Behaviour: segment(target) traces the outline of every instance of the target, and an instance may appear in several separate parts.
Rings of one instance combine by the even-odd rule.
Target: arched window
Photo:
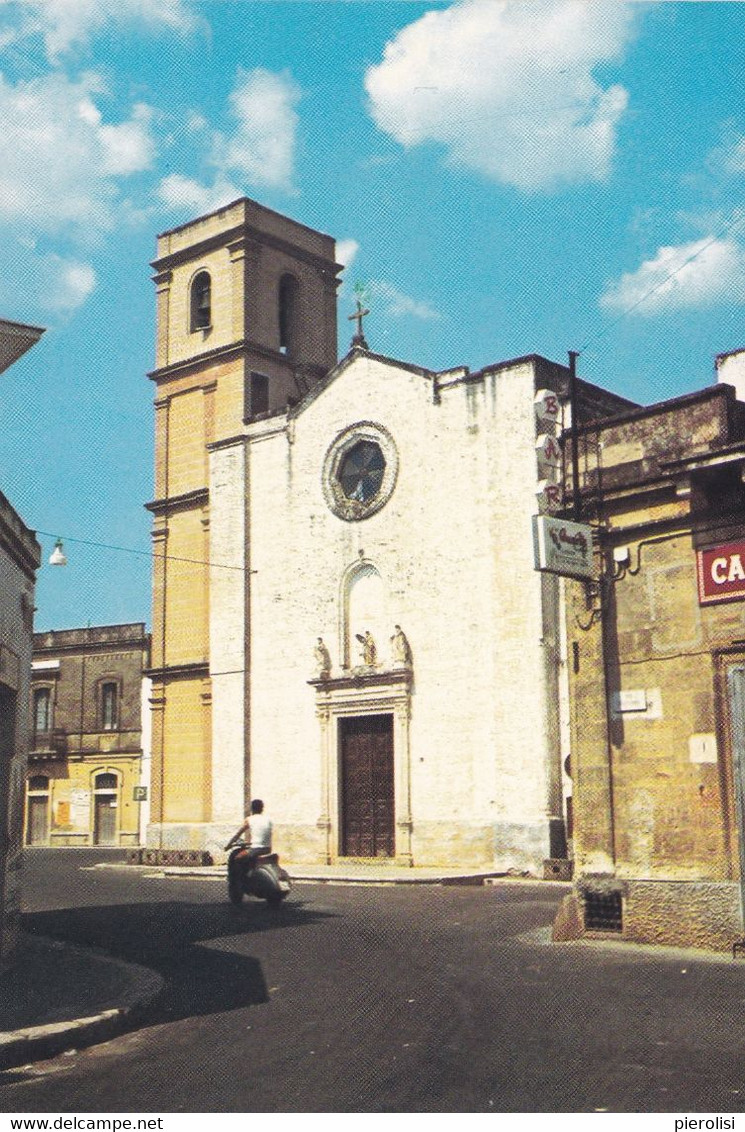
[[[48,687],[34,688],[33,695],[33,729],[34,735],[41,733],[48,733],[51,729],[51,691]]]
[[[118,780],[116,774],[104,772],[96,775],[95,780],[95,792],[102,792],[116,791],[118,786]]]
[[[299,285],[295,277],[289,274],[284,274],[279,281],[278,308],[279,336],[279,348],[281,353],[290,354],[296,353],[297,345],[297,326]]]
[[[212,322],[211,307],[211,277],[207,271],[200,271],[192,281],[190,300],[190,328],[192,332],[209,328]]]

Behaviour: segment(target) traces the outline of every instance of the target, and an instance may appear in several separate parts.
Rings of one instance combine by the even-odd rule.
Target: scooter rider
[[[250,806],[250,814],[224,847],[226,852],[238,841],[242,839],[249,841],[246,853],[234,858],[230,864],[234,867],[243,867],[246,873],[251,869],[257,857],[271,852],[272,844],[272,822],[264,813],[264,802],[260,799],[253,799]],[[249,835],[248,839],[244,837],[247,831]]]

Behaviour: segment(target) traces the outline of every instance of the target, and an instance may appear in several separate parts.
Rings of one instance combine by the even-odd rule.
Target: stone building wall
[[[463,367],[439,373],[376,355],[359,344],[336,366],[334,241],[245,200],[160,236],[155,264],[158,317],[156,360],[156,497],[151,503],[155,557],[153,617],[153,790],[148,845],[155,850],[198,849],[217,855],[255,793],[271,808],[281,850],[297,860],[334,859],[342,850],[342,744],[350,721],[382,716],[392,725],[395,845],[384,853],[407,863],[459,861],[542,871],[543,860],[563,845],[560,585],[534,572],[531,518],[537,506],[535,390],[548,387],[566,398],[568,369],[532,355],[472,373]],[[365,436],[384,453],[385,478],[371,509],[339,496],[342,453]],[[278,284],[290,273],[300,287],[292,349],[279,336]],[[199,271],[210,272],[213,300],[209,327],[189,326],[189,288]],[[629,404],[583,382],[580,416],[603,415]],[[414,659],[402,666],[389,653],[397,623],[408,636]],[[248,392],[257,371],[269,379],[266,411],[254,412]],[[375,664],[363,662],[357,637],[371,631],[380,654]],[[331,653],[331,671],[320,677],[313,653],[320,636]],[[458,812],[457,834],[447,817]]]
[[[264,797],[275,816],[279,837],[294,859],[316,859],[325,853],[317,819],[323,808],[323,735],[313,677],[313,645],[322,636],[332,656],[331,679],[343,677],[361,666],[355,635],[347,623],[347,584],[357,568],[377,570],[383,595],[372,621],[382,673],[394,668],[388,639],[401,623],[413,649],[413,681],[406,734],[414,862],[442,864],[456,860],[539,871],[551,850],[551,822],[562,820],[557,677],[558,584],[534,573],[529,516],[535,504],[536,471],[533,396],[542,376],[537,358],[474,375],[458,374],[436,383],[435,374],[359,352],[298,412],[249,425],[248,440],[212,446],[211,531],[213,561],[245,562],[250,611],[245,626],[240,616],[244,578],[213,568],[212,644],[220,664],[213,664],[213,782],[237,771],[238,676],[246,630],[250,673],[247,745],[252,791]],[[348,522],[334,513],[325,494],[324,469],[335,442],[356,423],[384,429],[394,444],[398,466],[395,488],[385,506],[361,522]],[[338,813],[331,815],[330,853],[338,853]],[[248,534],[243,535],[244,486],[248,503]],[[232,791],[233,821],[240,815],[238,791]],[[354,695],[349,692],[345,710],[353,711]],[[358,710],[371,710],[362,694]]]
[[[29,763],[26,784],[25,843],[55,846],[99,844],[136,847],[141,840],[141,789],[149,790],[149,779],[143,782],[143,765],[142,712],[143,673],[149,661],[149,637],[142,622],[134,624],[45,631],[34,635],[32,676],[28,712],[31,722]],[[35,698],[41,694],[49,697],[48,725],[40,730]],[[105,686],[116,689],[114,714],[105,714]]]
[[[28,704],[35,575],[40,563],[40,549],[32,532],[27,529],[4,496],[0,495],[0,679],[0,821],[3,827],[0,842],[0,965],[5,965],[12,957],[18,940],[20,909],[24,782],[28,749]]]
[[[571,677],[573,727],[572,744],[577,892],[559,919],[558,932],[585,931],[604,895],[615,900],[621,917],[613,929],[628,939],[727,948],[742,934],[739,892],[738,834],[735,810],[732,731],[726,681],[726,668],[742,657],[745,623],[742,600],[705,605],[700,602],[697,551],[743,535],[743,491],[739,468],[745,465],[745,409],[728,388],[721,386],[617,418],[582,435],[582,452],[587,457],[584,499],[588,518],[597,523],[603,580],[600,593],[569,582],[568,633],[574,658]],[[732,483],[734,495],[722,491],[722,475]]]
[[[203,846],[203,823],[243,808],[246,753],[238,719],[245,710],[245,655],[226,657],[222,639],[210,627],[208,610],[230,577],[243,588],[243,548],[222,563],[223,546],[211,536],[211,506],[220,514],[220,499],[210,500],[210,448],[243,435],[247,418],[254,410],[250,383],[255,372],[266,377],[269,410],[283,409],[291,398],[297,400],[336,362],[336,266],[332,239],[245,199],[159,236],[154,266],[157,304],[155,399],[155,498],[148,506],[153,515],[154,577],[152,631],[153,768],[150,843],[161,848]],[[191,325],[190,294],[195,277],[206,270],[211,278],[210,324],[202,329]],[[291,275],[299,290],[293,316],[291,349],[280,341],[279,290],[283,275]],[[228,787],[214,775],[215,762],[224,759],[236,772]],[[213,713],[213,693],[220,709]]]

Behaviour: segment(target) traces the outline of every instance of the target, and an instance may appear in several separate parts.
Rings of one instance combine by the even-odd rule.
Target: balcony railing
[[[29,759],[37,759],[64,758],[67,753],[67,732],[63,729],[54,729],[46,731],[37,731],[32,734],[29,755]]]

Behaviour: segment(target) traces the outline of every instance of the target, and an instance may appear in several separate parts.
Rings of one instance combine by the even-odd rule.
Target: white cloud
[[[609,286],[601,297],[600,306],[606,310],[627,312],[633,309],[640,315],[651,316],[681,309],[705,307],[722,301],[745,302],[743,283],[745,276],[745,249],[734,240],[708,238],[681,245],[661,247],[654,258],[646,261],[634,272],[623,274],[619,280]]]
[[[219,177],[211,187],[205,187],[195,180],[178,174],[170,174],[160,183],[158,191],[161,199],[167,207],[182,210],[187,210],[196,214],[211,212],[240,197],[241,193],[233,184]]]
[[[10,39],[39,34],[43,37],[48,57],[54,61],[74,47],[87,43],[92,36],[102,29],[126,25],[184,33],[192,29],[196,23],[191,0],[0,0],[0,5],[13,22],[13,27],[3,34]]]
[[[384,300],[385,304],[384,313],[391,317],[402,317],[409,316],[426,321],[441,319],[442,315],[427,302],[413,299],[385,280],[373,280],[368,285],[368,289],[373,299],[378,298]]]
[[[300,89],[288,73],[272,73],[260,67],[249,72],[239,69],[235,86],[229,97],[229,109],[236,126],[230,134],[214,132],[208,161],[216,171],[213,183],[209,185],[181,174],[171,174],[162,181],[158,191],[162,200],[170,207],[215,208],[242,195],[246,186],[292,190],[296,135],[298,117],[295,107],[301,96]],[[194,115],[190,120],[199,130],[205,127],[204,120]]]
[[[225,144],[224,169],[241,174],[250,184],[285,189],[291,188],[294,163],[295,141],[298,118],[295,107],[300,98],[300,89],[288,73],[276,74],[261,68],[248,72],[240,70],[235,88],[230,96],[231,109],[237,123],[237,129]]]
[[[43,250],[44,243],[3,230],[4,268],[0,281],[0,306],[7,317],[16,317],[23,321],[46,321],[49,315],[69,315],[82,305],[95,288],[97,276],[92,265],[70,255],[62,255]]]
[[[338,263],[343,264],[345,268],[349,268],[353,262],[359,249],[359,245],[357,241],[350,238],[336,241],[336,258]]]
[[[149,128],[151,112],[145,105],[136,106],[129,121],[118,124],[105,124],[94,100],[102,90],[101,82],[91,73],[73,82],[57,71],[29,82],[11,85],[0,74],[0,120],[3,124],[3,161],[0,167],[0,222],[11,222],[27,230],[51,232],[75,230],[78,237],[91,238],[113,225],[118,189],[117,177],[147,168],[154,156],[154,147]]]
[[[628,93],[620,84],[603,88],[593,76],[594,67],[620,58],[632,32],[634,6],[623,3],[591,4],[581,0],[462,0],[446,9],[431,11],[402,30],[386,47],[382,62],[368,69],[365,81],[372,116],[380,128],[406,147],[432,141],[445,146],[450,163],[474,169],[493,179],[526,190],[547,190],[564,181],[597,180],[608,176],[619,122],[628,103]]]
[[[39,276],[43,285],[40,291],[39,301],[42,307],[49,310],[64,313],[70,313],[84,302],[94,289],[96,282],[96,275],[93,267],[89,264],[70,259],[66,259],[54,254],[48,254],[39,260]]]
[[[104,152],[102,167],[104,172],[113,175],[126,175],[148,169],[152,164],[155,154],[155,146],[150,130],[153,113],[151,108],[144,104],[136,104],[133,109],[131,121],[115,125],[101,125],[99,133]]]
[[[716,149],[710,156],[708,164],[715,169],[720,168],[725,173],[739,175],[745,172],[745,138],[741,135],[733,135],[728,137],[722,146]]]

